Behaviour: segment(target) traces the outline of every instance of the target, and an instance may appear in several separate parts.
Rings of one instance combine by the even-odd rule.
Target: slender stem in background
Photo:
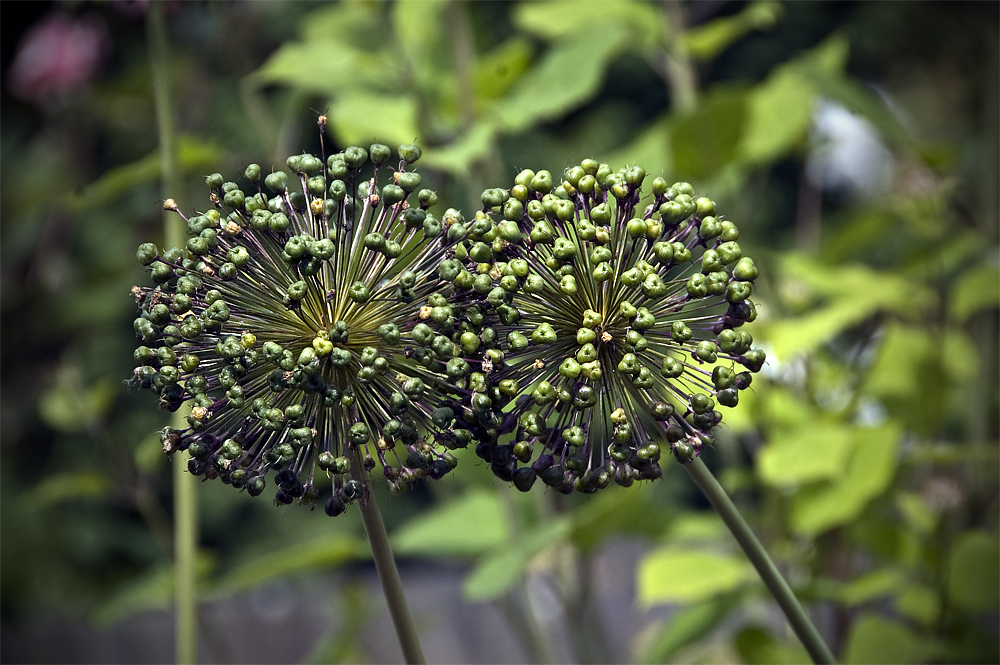
[[[360,456],[361,452],[357,449],[352,457],[352,475],[364,479],[364,497],[360,502],[362,518],[377,571],[406,663],[411,664],[424,664],[425,660],[412,617],[409,610],[398,571],[368,473],[363,467]]]
[[[197,628],[196,563],[198,518],[195,488],[196,478],[187,472],[187,452],[173,455],[175,603],[175,661],[180,664],[195,663],[197,658]],[[148,5],[147,33],[161,160],[161,183],[164,198],[177,194],[181,186],[177,164],[177,149],[169,82],[169,42],[163,4],[154,2]],[[181,217],[164,212],[164,245],[168,247],[183,247],[184,233]],[[174,413],[174,426],[184,426],[183,417],[178,413]]]
[[[815,663],[836,663],[833,655],[764,548],[715,477],[700,458],[696,458],[690,463],[682,465],[719,514],[756,569],[767,587],[785,614],[792,628]]]

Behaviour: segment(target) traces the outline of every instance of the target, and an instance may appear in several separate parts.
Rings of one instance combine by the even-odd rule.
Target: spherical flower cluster
[[[363,494],[363,474],[380,465],[393,492],[421,477],[440,478],[456,465],[450,450],[472,441],[464,421],[473,418],[468,379],[475,357],[456,344],[465,329],[481,324],[482,310],[470,297],[473,276],[450,257],[457,213],[448,211],[443,222],[428,212],[438,198],[409,167],[421,154],[415,145],[400,146],[398,167],[389,166],[390,148],[376,143],[367,149],[352,147],[325,160],[306,153],[287,160],[296,188],[282,170],[265,175],[257,164],[247,167],[243,187],[216,174],[207,177],[212,208],[185,218],[189,238],[185,247],[162,250],[147,242],[136,254],[156,286],[132,288],[141,315],[133,325],[141,344],[135,352],[134,384],[158,393],[161,407],[173,411],[190,402],[186,429],[165,428],[161,438],[166,452],[190,451],[189,471],[205,478],[217,477],[256,496],[262,492],[272,471],[277,503],[324,501],[327,514],[337,515]],[[163,207],[180,212],[172,199]]]
[[[474,224],[490,228],[480,239],[464,242],[475,290],[487,302],[489,339],[469,340],[468,349],[481,342],[487,348],[473,410],[493,409],[493,428],[479,433],[476,451],[500,477],[525,492],[538,480],[558,490],[592,492],[607,486],[612,479],[623,486],[662,475],[658,460],[666,448],[684,463],[697,455],[723,417],[716,405],[734,406],[766,359],[742,326],[757,317],[750,297],[758,269],[739,247],[737,226],[717,213],[714,201],[696,196],[690,184],[654,178],[644,197],[645,170],[637,166],[616,171],[589,158],[567,170],[558,184],[547,171],[522,171],[511,188],[487,190]]]

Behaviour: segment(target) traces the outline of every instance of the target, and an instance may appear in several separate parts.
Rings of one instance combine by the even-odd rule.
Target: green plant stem
[[[410,613],[389,541],[368,473],[363,467],[359,450],[352,457],[352,470],[354,477],[364,478],[364,498],[359,502],[364,526],[372,553],[376,569],[404,657],[406,664],[424,664],[425,660],[412,617]]]
[[[698,458],[683,466],[719,514],[756,569],[767,587],[785,614],[792,628],[815,663],[836,663],[833,655],[764,548],[718,481],[702,460]]]
[[[175,661],[180,664],[196,663],[197,658],[197,619],[196,568],[198,522],[195,477],[187,472],[187,453],[177,453],[173,458],[175,621]],[[163,3],[150,3],[148,12],[147,31],[151,74],[156,112],[161,162],[161,185],[163,198],[178,194],[180,180],[177,164],[177,144],[173,118],[169,80],[169,41]],[[164,245],[182,247],[184,242],[184,232],[181,217],[164,212]],[[181,427],[185,425],[183,417],[175,412],[172,425]]]

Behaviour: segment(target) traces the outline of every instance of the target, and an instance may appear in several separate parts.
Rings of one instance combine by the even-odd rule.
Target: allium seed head
[[[467,234],[455,220],[445,234],[442,223],[427,211],[437,196],[419,188],[421,176],[407,167],[421,156],[417,146],[401,146],[396,170],[387,164],[390,148],[376,144],[367,149],[354,146],[325,160],[307,153],[287,159],[291,178],[283,170],[263,176],[257,164],[246,168],[244,186],[215,174],[206,179],[213,207],[187,218],[187,246],[161,251],[148,242],[136,252],[156,286],[132,289],[142,314],[133,324],[139,341],[133,382],[158,394],[161,407],[174,411],[189,403],[188,428],[163,430],[164,451],[189,450],[189,471],[260,494],[270,479],[276,486],[275,502],[314,504],[324,491],[326,513],[337,516],[362,495],[362,479],[351,469],[381,467],[393,492],[422,477],[440,478],[456,465],[448,448],[464,447],[474,440],[470,428],[479,428],[469,386],[473,368],[481,367],[481,355],[459,343],[465,333],[479,334],[486,314],[473,300],[473,276],[455,256],[455,243]],[[330,475],[332,491],[318,479]]]
[[[482,208],[470,225],[481,231],[481,239],[464,242],[470,271],[475,273],[473,289],[490,305],[486,322],[489,339],[481,335],[489,362],[472,403],[473,411],[492,414],[492,426],[480,436],[476,450],[499,477],[526,491],[537,481],[561,491],[594,492],[614,481],[626,487],[636,480],[659,478],[661,452],[671,452],[682,462],[690,461],[709,442],[722,417],[717,405],[732,407],[765,360],[743,325],[757,316],[750,298],[757,269],[751,259],[742,255],[736,225],[717,213],[714,201],[697,196],[689,183],[668,184],[660,177],[647,182],[645,170],[636,166],[613,172],[608,165],[588,160],[567,170],[558,184],[548,171],[521,171],[511,188],[484,191]]]

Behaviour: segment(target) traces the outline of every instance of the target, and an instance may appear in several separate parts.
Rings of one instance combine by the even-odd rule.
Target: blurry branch
[[[697,105],[697,75],[686,46],[684,38],[686,28],[685,9],[679,0],[664,0],[662,4],[663,19],[666,25],[666,43],[658,61],[654,63],[655,70],[667,84],[668,92],[675,111],[681,115],[692,113]]]
[[[175,503],[174,547],[176,624],[175,629],[175,660],[179,663],[195,663],[197,658],[197,627],[196,569],[198,517],[195,490],[196,478],[187,473],[186,454],[173,460],[174,499]],[[163,3],[153,3],[148,6],[147,33],[157,121],[161,163],[161,178],[164,199],[180,192],[180,179],[177,167],[177,146],[169,78],[169,41]],[[164,245],[168,247],[184,247],[184,231],[181,218],[164,211]],[[177,411],[172,419],[183,427],[183,417]]]

